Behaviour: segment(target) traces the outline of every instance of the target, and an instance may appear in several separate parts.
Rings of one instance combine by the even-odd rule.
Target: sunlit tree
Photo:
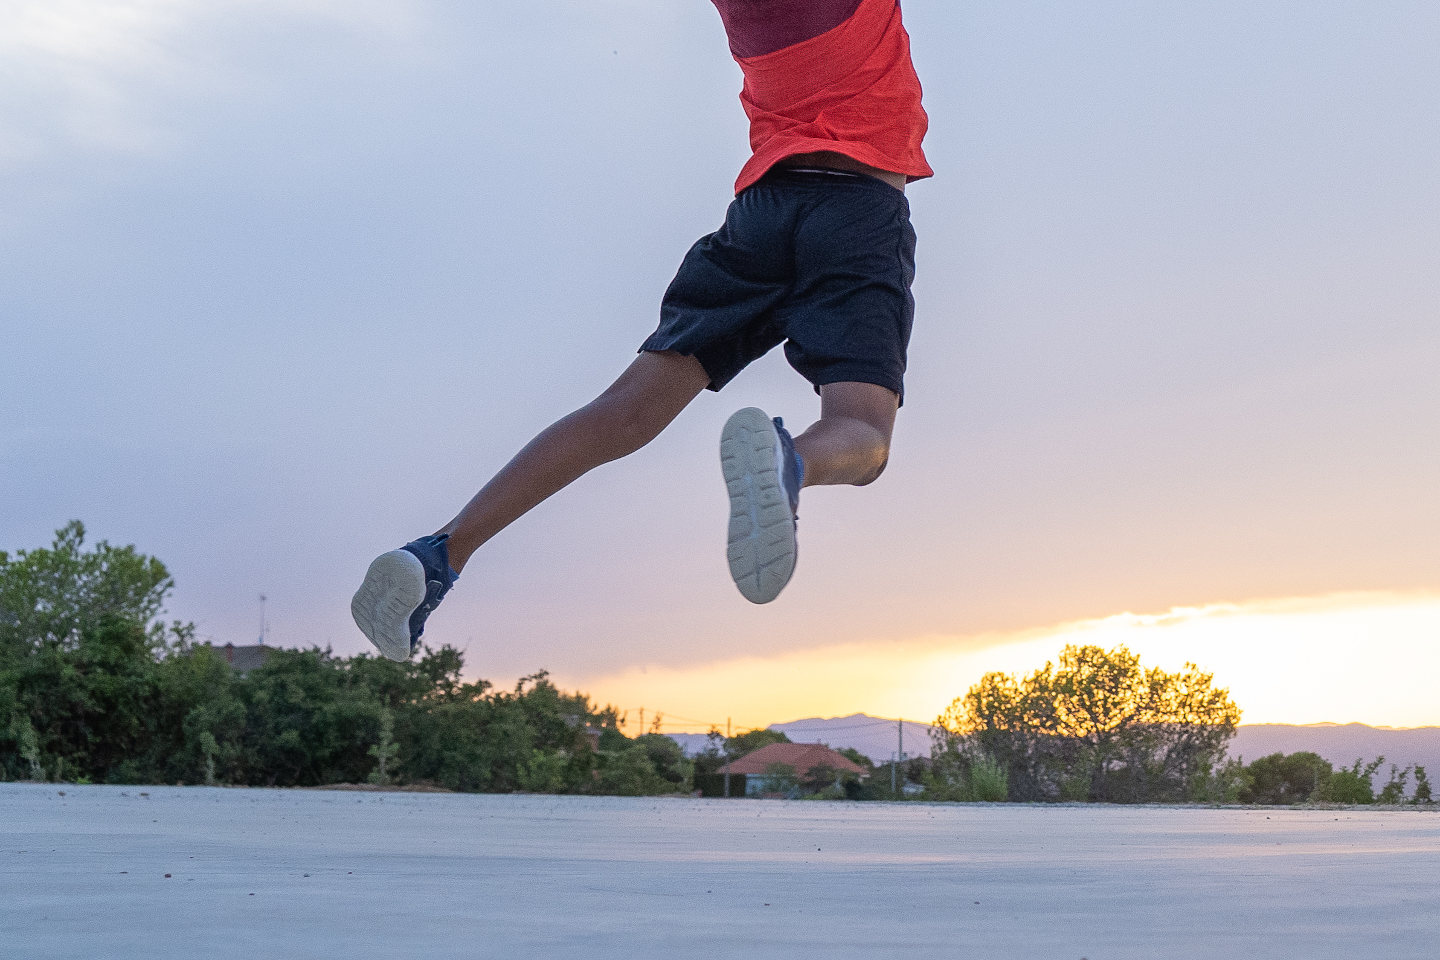
[[[972,765],[983,758],[1004,768],[1011,800],[1062,799],[1131,801],[1188,799],[1222,756],[1241,714],[1226,690],[1214,687],[1212,675],[1191,664],[1175,673],[1142,666],[1137,656],[1121,645],[1110,652],[1096,646],[1066,646],[1058,659],[1022,679],[1001,673],[987,674],[937,719],[933,756],[939,769],[961,779]]]

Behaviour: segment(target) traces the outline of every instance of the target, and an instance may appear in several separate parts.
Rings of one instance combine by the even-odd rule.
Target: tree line
[[[403,664],[364,654],[341,658],[326,650],[273,650],[263,666],[238,674],[218,651],[195,641],[193,625],[159,620],[173,581],[161,561],[103,542],[86,547],[84,526],[76,521],[59,531],[51,548],[0,554],[0,778],[108,783],[165,783],[312,786],[340,783],[429,784],[452,790],[657,794],[688,788],[691,766],[674,740],[656,734],[630,739],[619,731],[616,710],[558,689],[542,671],[500,691],[484,680],[465,681],[461,652],[445,646]]]
[[[657,733],[627,738],[614,708],[557,688],[542,670],[501,691],[485,680],[464,680],[462,653],[446,646],[401,664],[366,654],[340,658],[328,650],[272,650],[264,665],[240,674],[216,650],[195,640],[193,626],[160,618],[174,582],[160,560],[102,541],[87,548],[83,524],[73,522],[57,532],[52,547],[0,555],[0,779],[269,786],[426,785],[455,790],[644,795],[715,790],[722,765],[786,735],[758,729],[727,738],[714,731],[701,754],[687,758],[675,740]],[[1413,803],[1430,803],[1431,789],[1424,767],[1392,768],[1379,792],[1371,786],[1384,758],[1337,769],[1316,754],[1271,755],[1246,765],[1225,755],[1241,714],[1227,692],[1192,664],[1175,673],[1144,667],[1128,649],[1067,646],[1058,661],[1023,677],[989,673],[937,718],[931,756],[878,766],[854,750],[840,751],[872,774],[838,776],[834,770],[770,771],[793,795],[823,798],[995,801],[1210,802],[1214,803],[1403,802],[1413,777]]]

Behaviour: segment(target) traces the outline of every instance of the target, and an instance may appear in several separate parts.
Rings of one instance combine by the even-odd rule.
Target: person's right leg
[[[388,659],[404,660],[415,651],[427,617],[451,587],[458,572],[478,547],[544,500],[595,467],[638,450],[660,433],[710,381],[710,377],[696,358],[673,352],[644,352],[600,397],[544,430],[519,453],[440,531],[375,558],[351,603],[352,615],[363,632]]]

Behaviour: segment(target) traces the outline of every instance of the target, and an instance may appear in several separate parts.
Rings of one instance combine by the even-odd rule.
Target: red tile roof
[[[275,648],[267,646],[263,644],[239,646],[227,642],[223,647],[213,647],[220,656],[235,670],[241,674],[264,665]]]
[[[767,773],[767,768],[775,764],[784,764],[794,769],[797,775],[805,776],[809,770],[819,767],[827,767],[840,772],[863,773],[867,771],[841,754],[822,744],[774,743],[761,748],[721,768],[720,773],[757,775]]]

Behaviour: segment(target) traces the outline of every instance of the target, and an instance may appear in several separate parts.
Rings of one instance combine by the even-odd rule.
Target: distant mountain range
[[[1374,727],[1356,723],[1342,725],[1325,723],[1306,725],[1257,724],[1240,726],[1229,747],[1229,755],[1248,762],[1273,753],[1315,752],[1338,767],[1351,765],[1358,757],[1367,762],[1381,756],[1387,758],[1383,774],[1392,762],[1403,768],[1415,764],[1423,765],[1434,781],[1440,781],[1440,727],[1406,728]],[[854,748],[878,764],[890,761],[900,747],[899,721],[859,713],[837,718],[810,718],[770,725],[770,729],[784,732],[792,741],[802,743],[825,743],[836,749]],[[903,721],[903,747],[907,756],[928,756],[930,749],[929,724]],[[704,750],[707,737],[698,734],[672,734],[689,755]]]
[[[1323,723],[1307,725],[1257,724],[1240,726],[1229,746],[1229,755],[1248,762],[1273,753],[1313,752],[1331,762],[1336,768],[1350,766],[1358,758],[1368,761],[1383,756],[1387,762],[1376,779],[1377,785],[1386,777],[1391,762],[1402,768],[1418,764],[1434,779],[1440,776],[1440,727],[1400,728],[1374,727],[1356,723],[1342,724]]]

